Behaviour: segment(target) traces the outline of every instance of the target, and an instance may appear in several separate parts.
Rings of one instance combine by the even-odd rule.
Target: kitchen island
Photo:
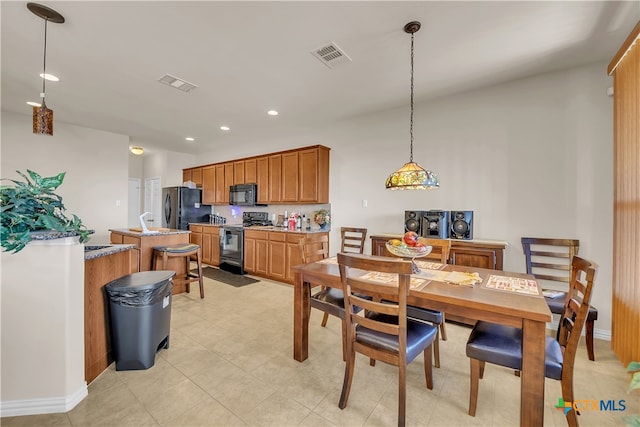
[[[129,229],[110,229],[110,241],[114,244],[134,244],[139,250],[139,271],[148,271],[152,270],[152,266],[154,247],[186,244],[190,243],[190,237],[191,231],[171,229],[167,231],[161,231],[151,234],[147,234]],[[170,258],[165,269],[175,271],[177,276],[185,275],[185,261],[181,258]],[[186,291],[186,283],[174,286],[172,293],[175,294],[181,293]]]

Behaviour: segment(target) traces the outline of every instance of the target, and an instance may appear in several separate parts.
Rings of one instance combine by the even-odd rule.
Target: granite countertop
[[[77,232],[73,231],[61,232],[53,230],[41,230],[37,231],[34,231],[30,233],[31,240],[51,240],[70,237],[79,236]],[[88,230],[90,234],[94,234],[96,230]]]
[[[94,259],[110,255],[132,249],[137,247],[135,244],[112,244],[108,245],[85,245],[85,261]]]
[[[162,231],[150,233],[143,233],[138,231],[134,231],[124,228],[126,229],[109,229],[109,231],[137,237],[144,236],[168,235],[175,234],[189,234],[192,232],[188,230],[183,230],[171,229],[167,231]]]
[[[292,229],[274,226],[253,226],[249,227],[245,227],[245,230],[255,230],[276,232],[291,233],[316,233],[331,232],[330,228],[324,229],[315,228],[307,229]]]

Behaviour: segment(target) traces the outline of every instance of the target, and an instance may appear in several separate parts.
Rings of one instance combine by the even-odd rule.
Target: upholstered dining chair
[[[565,402],[573,402],[573,371],[575,356],[581,333],[587,317],[597,267],[593,262],[574,256],[571,261],[570,280],[563,312],[560,319],[556,338],[546,336],[545,353],[545,377],[561,381],[562,397]],[[483,376],[485,364],[487,362],[518,370],[522,369],[522,329],[480,321],[476,324],[469,337],[465,351],[470,360],[470,392],[469,415],[475,416],[478,396],[479,381]],[[564,413],[570,427],[578,426],[576,411],[572,409]]]
[[[320,290],[311,295],[310,300],[310,306],[323,312],[326,317],[330,314],[341,319],[343,323],[342,327],[343,343],[343,357],[346,353],[344,334],[345,326],[344,321],[345,317],[344,304],[344,295],[341,289],[322,286]],[[300,251],[303,263],[306,264],[328,258],[329,254],[329,239],[327,234],[311,233],[300,239],[299,244]],[[323,320],[323,327],[327,322]]]
[[[556,285],[562,285],[562,291],[555,291],[544,298],[552,313],[561,315],[564,310],[564,304],[566,296],[566,288],[570,278],[569,274],[572,257],[578,254],[579,248],[579,240],[523,237],[521,240],[526,262],[526,272],[533,275],[538,279],[551,282]],[[594,324],[598,317],[598,309],[591,306],[587,315],[585,337],[588,356],[591,361],[595,361],[594,344]]]
[[[439,341],[441,337],[445,342],[447,338],[445,324],[445,314],[439,311],[416,307],[407,305],[407,316],[413,319],[429,322],[439,327],[439,330],[435,341],[433,345],[434,361],[434,365],[439,368],[440,367],[439,346]],[[426,239],[425,244],[432,247],[432,252],[423,259],[439,262],[446,265],[449,258],[451,245],[451,241],[447,239]],[[369,363],[373,366],[375,363],[373,360]]]
[[[407,319],[407,298],[410,288],[412,265],[411,261],[382,257],[372,257],[364,255],[338,253],[337,258],[344,291],[346,307],[346,364],[342,391],[339,403],[339,408],[344,409],[347,405],[355,368],[355,352],[361,353],[370,358],[394,365],[398,367],[398,426],[404,426],[406,417],[406,365],[423,352],[426,383],[428,390],[433,388],[431,349],[432,344],[436,338],[437,327],[427,323]],[[391,279],[387,282],[372,281],[362,276],[361,271],[352,275],[352,269],[388,274]],[[366,314],[356,313],[353,307],[363,307]],[[364,299],[365,294],[372,299]]]

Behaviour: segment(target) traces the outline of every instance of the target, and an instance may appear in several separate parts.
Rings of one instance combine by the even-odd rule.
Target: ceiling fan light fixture
[[[401,168],[392,173],[387,179],[385,183],[385,188],[393,190],[422,190],[438,188],[440,184],[437,175],[431,171],[425,169],[417,163],[413,162],[413,127],[414,105],[414,33],[420,29],[421,25],[419,21],[413,21],[408,23],[404,27],[404,31],[411,35],[411,69],[410,92],[410,157],[409,162],[404,164]]]
[[[47,108],[45,101],[45,84],[47,79],[51,80],[52,75],[46,73],[46,58],[47,36],[47,23],[50,21],[56,23],[64,23],[65,19],[60,13],[46,6],[35,3],[28,3],[27,8],[33,13],[45,21],[44,30],[44,51],[43,70],[40,75],[42,78],[42,94],[41,92],[42,104],[38,107],[34,106],[32,120],[33,134],[53,135],[53,110]]]

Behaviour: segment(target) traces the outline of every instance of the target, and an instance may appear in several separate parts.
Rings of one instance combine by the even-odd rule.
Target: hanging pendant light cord
[[[414,33],[411,33],[411,58],[410,89],[410,162],[413,163],[413,127],[414,105]]]
[[[44,45],[44,49],[43,70],[43,84],[42,97],[44,103],[45,95],[46,73],[46,54],[47,34],[47,27],[48,19],[44,18],[45,24]]]

